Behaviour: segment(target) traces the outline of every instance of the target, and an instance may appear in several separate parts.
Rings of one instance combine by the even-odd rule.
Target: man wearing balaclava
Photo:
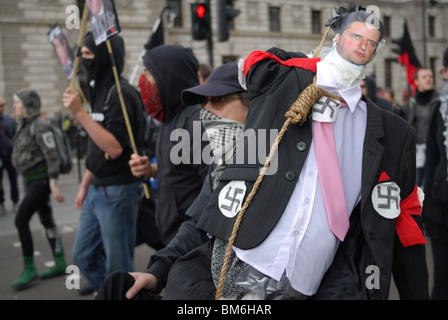
[[[68,87],[63,96],[63,103],[78,120],[89,135],[86,160],[86,170],[76,197],[76,205],[81,211],[77,233],[72,253],[73,260],[87,279],[94,290],[98,290],[105,276],[115,270],[134,270],[133,256],[136,234],[136,225],[139,202],[141,198],[141,183],[130,171],[128,164],[132,150],[116,86],[110,57],[105,43],[95,46],[94,39],[91,33],[86,33],[81,50],[82,61],[89,84],[90,108],[89,113],[83,109],[79,95],[74,89]],[[122,95],[137,146],[141,143],[141,135],[144,118],[142,114],[144,108],[139,93],[120,77]],[[110,41],[118,74],[122,74],[124,63],[124,43],[121,37],[113,36]]]
[[[165,294],[173,299],[194,299],[197,280],[181,276],[190,269],[203,280],[206,272],[211,273],[210,285],[216,287],[216,298],[233,299],[388,299],[392,272],[401,298],[414,299],[428,299],[428,278],[418,190],[415,184],[415,150],[413,130],[404,119],[381,109],[361,94],[360,84],[366,64],[370,62],[384,43],[384,29],[378,17],[353,4],[335,8],[328,23],[335,32],[334,45],[322,58],[308,58],[305,54],[285,51],[278,48],[252,52],[241,64],[241,80],[247,88],[251,101],[245,129],[257,133],[257,141],[244,139],[244,154],[270,153],[271,147],[263,144],[267,133],[272,130],[282,133],[274,144],[277,160],[275,172],[263,175],[259,171],[265,164],[265,157],[247,157],[226,166],[197,227],[215,237],[213,243],[194,250],[177,262],[170,272]],[[234,245],[223,249],[222,244],[229,241]]]

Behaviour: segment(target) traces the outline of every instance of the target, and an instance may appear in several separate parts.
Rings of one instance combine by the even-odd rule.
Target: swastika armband
[[[418,194],[418,187],[416,186],[411,194],[405,199],[401,201],[400,194],[400,188],[395,182],[391,181],[388,175],[384,172],[380,175],[379,183],[373,188],[372,195],[372,200],[373,206],[377,213],[387,219],[396,219],[396,230],[401,242],[405,247],[417,244],[424,244],[426,241],[420,228],[412,216],[413,215],[420,216],[422,207]]]
[[[312,109],[313,111],[312,116],[313,120],[321,122],[334,122],[337,118],[337,117],[341,104],[338,100],[332,99],[323,95],[313,106]]]
[[[394,219],[399,216],[401,211],[400,206],[400,189],[398,185],[394,182],[388,182],[378,183],[374,188],[372,192],[372,201],[374,209],[383,217],[389,219]]]
[[[218,199],[218,204],[220,212],[227,218],[232,218],[237,215],[241,208],[243,204],[243,200],[245,196],[246,192],[246,186],[244,181],[231,181],[220,191]]]

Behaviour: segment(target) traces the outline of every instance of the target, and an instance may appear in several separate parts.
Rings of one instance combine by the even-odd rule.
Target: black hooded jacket
[[[95,176],[92,182],[95,185],[109,185],[126,184],[138,181],[138,179],[132,175],[128,162],[133,151],[126,126],[116,86],[110,57],[105,42],[104,42],[94,48],[94,78],[95,82],[93,87],[90,87],[90,95],[91,111],[93,119],[100,123],[104,128],[113,134],[123,148],[122,154],[116,159],[111,159],[89,138],[87,151],[86,166]],[[120,77],[120,85],[124,102],[127,110],[133,133],[137,146],[141,146],[142,140],[141,135],[142,131],[141,127],[144,126],[144,118],[141,116],[144,109],[139,93],[124,79],[120,76],[123,71],[125,54],[124,43],[121,37],[117,36],[112,36],[110,41],[117,69],[117,72]]]
[[[202,161],[202,152],[208,143],[202,139],[204,130],[199,118],[200,107],[196,106],[186,106],[182,103],[181,94],[183,90],[199,85],[198,72],[199,65],[191,50],[178,45],[162,45],[147,51],[143,59],[144,65],[153,76],[158,86],[164,117],[161,124],[156,151],[159,187],[156,220],[163,241],[166,245],[174,235],[181,224],[186,218],[185,213],[199,193],[208,170],[209,166]],[[189,136],[190,157],[189,161],[178,164],[173,163],[171,152],[181,141],[171,137],[174,129],[185,129]],[[192,110],[185,119],[186,108]],[[178,156],[177,151],[174,156]]]
[[[368,95],[369,99],[381,108],[388,111],[393,112],[393,110],[392,106],[390,102],[383,98],[377,97],[377,87],[375,79],[372,77],[367,76],[363,79],[366,84],[368,93]]]

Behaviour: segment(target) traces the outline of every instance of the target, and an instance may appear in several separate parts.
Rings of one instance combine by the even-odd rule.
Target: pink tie
[[[333,124],[332,122],[322,122],[314,121],[314,128],[315,149],[319,176],[319,177],[328,219],[329,229],[336,237],[343,241],[349,228],[349,218],[343,181],[338,159],[335,143]],[[347,104],[342,103],[340,107],[347,107]]]

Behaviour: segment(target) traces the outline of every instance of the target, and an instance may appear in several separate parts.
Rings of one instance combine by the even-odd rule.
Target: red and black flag
[[[398,49],[393,49],[393,53],[394,52],[398,54],[398,62],[404,65],[406,70],[407,76],[407,80],[408,84],[412,87],[415,93],[416,86],[414,82],[414,75],[417,70],[421,65],[415,53],[413,45],[411,40],[406,21],[404,23],[404,30],[402,39],[392,40],[392,42],[399,45]]]

